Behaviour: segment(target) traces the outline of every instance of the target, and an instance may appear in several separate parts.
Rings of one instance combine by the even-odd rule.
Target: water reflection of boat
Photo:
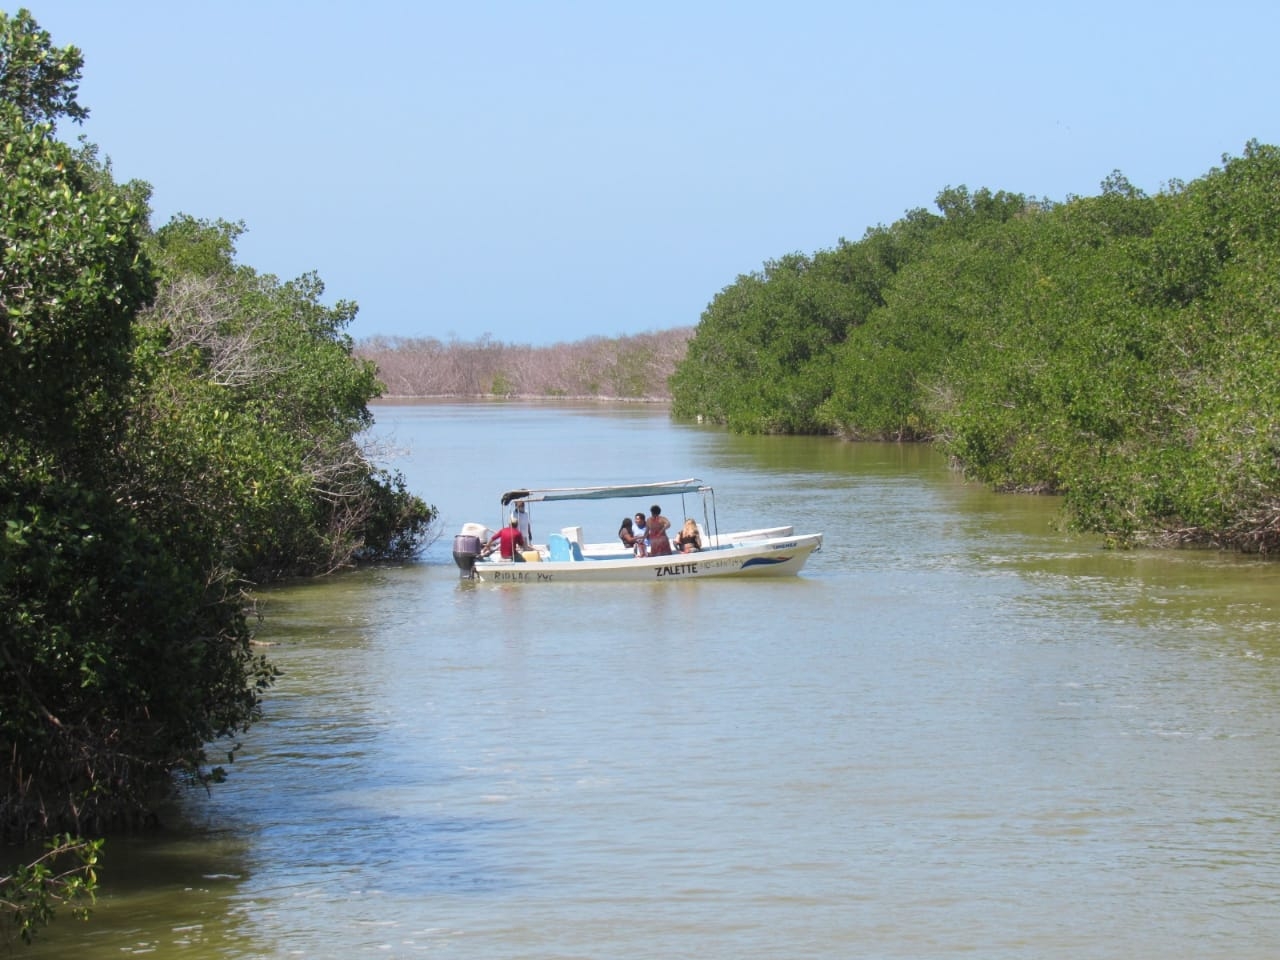
[[[567,527],[507,560],[484,550],[493,532],[482,524],[468,522],[454,540],[453,557],[463,576],[484,581],[527,584],[656,580],[670,582],[711,577],[792,576],[800,571],[810,555],[822,546],[822,533],[796,535],[790,525],[721,533],[717,529],[714,490],[696,479],[652,483],[572,488],[522,489],[505,492],[500,500],[503,508],[515,507],[514,517],[526,518],[530,503],[632,499],[646,501],[661,497],[699,495],[703,512],[698,524],[702,548],[691,553],[636,557],[620,542],[584,543],[581,527]]]

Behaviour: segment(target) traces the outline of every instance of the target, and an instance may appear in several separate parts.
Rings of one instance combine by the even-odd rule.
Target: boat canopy
[[[639,484],[570,488],[522,489],[507,492],[502,495],[501,502],[504,507],[517,500],[529,502],[583,500],[599,500],[680,495],[699,492],[707,489],[699,479],[689,479]]]

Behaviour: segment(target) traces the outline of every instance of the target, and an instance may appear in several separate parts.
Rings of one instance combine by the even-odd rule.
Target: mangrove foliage
[[[222,774],[205,753],[210,744],[232,739],[254,721],[275,670],[252,642],[244,589],[251,582],[322,573],[363,561],[406,558],[428,534],[435,510],[407,492],[401,479],[374,467],[358,442],[380,388],[372,364],[356,358],[344,329],[356,311],[354,303],[325,304],[315,275],[284,282],[235,262],[235,242],[243,226],[181,216],[153,231],[145,182],[117,183],[91,144],[72,147],[56,136],[56,123],[88,115],[76,98],[83,57],[75,46],[57,48],[26,11],[0,15],[0,398],[0,755],[0,833],[6,841],[44,841],[49,852],[0,879],[0,902],[25,937],[61,900],[92,891],[98,846],[80,838],[146,821],[179,774],[209,784]]]
[[[937,213],[920,209],[825,251],[784,256],[724,288],[710,303],[671,382],[676,416],[701,416],[745,432],[827,433],[853,439],[929,440],[940,444],[967,475],[1002,490],[1061,492],[1070,523],[1120,543],[1201,544],[1272,555],[1280,546],[1280,149],[1250,141],[1244,151],[1191,183],[1170,183],[1152,197],[1113,173],[1097,195],[1056,202],[1003,192],[949,188],[937,195]]]

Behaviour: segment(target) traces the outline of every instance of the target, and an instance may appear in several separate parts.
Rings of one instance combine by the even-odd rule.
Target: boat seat
[[[549,534],[547,543],[549,560],[554,562],[557,561],[567,561],[571,559],[570,547],[569,546],[570,542],[567,538],[560,534]]]
[[[549,534],[548,539],[549,560],[554,561],[566,561],[575,560],[580,561],[584,559],[580,544],[560,534]]]

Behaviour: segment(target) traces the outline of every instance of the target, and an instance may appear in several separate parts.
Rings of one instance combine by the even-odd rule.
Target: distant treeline
[[[668,380],[684,357],[693,329],[687,327],[613,338],[593,337],[578,342],[536,346],[501,343],[486,336],[476,341],[376,337],[356,343],[355,355],[376,364],[387,397],[480,397],[589,398],[664,401],[670,399]]]
[[[1061,492],[1073,525],[1127,542],[1215,545],[1274,555],[1280,547],[1280,150],[1251,141],[1243,153],[1190,184],[1172,183],[1148,197],[1116,173],[1103,182],[1101,195],[1056,202],[1009,193],[948,187],[937,198],[938,214],[920,210],[828,251],[784,256],[723,289],[708,306],[672,383],[674,415],[704,417],[742,431],[834,434],[845,437],[934,440],[971,476],[1001,489]]]

